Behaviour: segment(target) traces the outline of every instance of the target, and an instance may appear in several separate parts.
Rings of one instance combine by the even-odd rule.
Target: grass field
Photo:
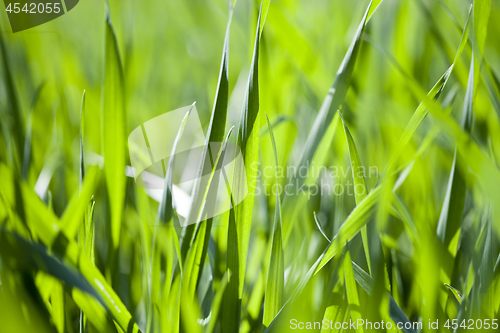
[[[271,0],[147,1],[85,0],[62,17],[28,30],[12,33],[5,12],[0,17],[0,332],[206,332],[432,332],[499,331],[500,307],[500,2],[488,0]],[[173,156],[163,160],[165,190],[159,193],[137,185],[131,173],[128,135],[147,120],[195,103],[206,144],[223,143],[217,152],[203,151],[202,160],[221,161],[230,143],[239,147],[245,168],[234,172],[227,196],[234,200],[240,179],[245,179],[248,192],[241,203],[211,218],[177,197],[173,187],[190,169],[177,167]],[[205,203],[208,185],[200,182],[188,189],[188,195]],[[175,136],[173,152],[185,136],[183,123],[167,131]],[[181,226],[183,207],[203,222]],[[198,176],[204,169],[191,164]],[[212,162],[208,175],[217,171]]]

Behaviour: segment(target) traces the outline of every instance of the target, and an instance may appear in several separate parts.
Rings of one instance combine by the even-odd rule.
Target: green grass
[[[111,1],[82,1],[68,14],[38,27],[12,35],[4,13],[0,25],[0,332],[201,332],[205,333],[296,332],[290,322],[356,322],[423,323],[423,332],[449,332],[444,323],[468,323],[500,318],[500,43],[500,3],[491,0],[299,1],[163,1],[131,2]],[[199,205],[192,205],[187,221],[204,220],[183,228],[170,187],[185,171],[177,169],[174,158],[164,161],[166,189],[158,201],[124,172],[130,164],[126,137],[134,128],[162,113],[195,103],[206,139],[196,175],[211,172],[211,178],[196,181],[191,190],[193,201],[204,202],[216,177],[214,172],[234,143],[240,147],[245,169],[235,168],[227,187],[229,199],[244,179],[250,191],[243,201],[221,215],[206,219]],[[191,113],[192,107],[177,130],[174,153]],[[314,332],[341,332],[339,328],[315,327]],[[218,153],[208,149],[210,143],[223,143]],[[428,323],[438,320],[439,329],[429,329]]]

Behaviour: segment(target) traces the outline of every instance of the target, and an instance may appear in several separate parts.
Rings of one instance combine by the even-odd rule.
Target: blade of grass
[[[458,302],[460,303],[462,302],[462,298],[461,294],[459,290],[453,287],[448,284],[445,283],[444,285],[452,292]]]
[[[359,170],[362,170],[361,164],[358,152],[352,136],[346,124],[341,112],[338,111],[340,115],[342,122],[348,146],[349,153],[354,183],[354,193],[357,206],[366,196],[368,192],[366,184],[364,177],[364,172]],[[366,224],[361,231],[364,250],[369,271],[370,275],[372,272],[372,261],[370,257],[370,251],[368,239],[368,230]],[[371,233],[375,233],[377,231],[372,227],[370,231]],[[361,192],[358,192],[358,187],[361,187]]]
[[[234,208],[235,212],[238,242],[237,252],[240,264],[239,271],[232,273],[239,279],[239,297],[241,298],[243,291],[243,285],[250,233],[255,193],[255,184],[257,180],[257,170],[253,165],[259,160],[259,134],[260,126],[258,65],[260,38],[260,24],[262,7],[260,7],[256,31],[254,49],[244,104],[238,131],[238,137],[237,141],[240,148],[244,163],[245,177],[237,173],[241,170],[236,169],[234,177],[235,181],[233,188],[239,191],[243,190],[243,179],[245,178],[248,185],[248,193],[244,200]],[[229,253],[233,249],[228,249]]]
[[[448,246],[454,236],[461,226],[467,188],[466,183],[466,176],[460,172],[466,167],[458,167],[456,163],[463,163],[457,159],[457,152],[455,150],[452,168],[450,174],[445,199],[442,208],[437,229],[437,235],[443,243],[444,249],[448,250]],[[461,128],[467,133],[471,134],[473,115],[472,111],[473,101],[474,77],[474,56],[472,56],[468,81],[464,103],[462,123]]]
[[[122,65],[116,37],[112,24],[109,9],[105,4],[104,43],[104,71],[102,83],[101,104],[101,116],[102,148],[104,159],[104,170],[111,215],[110,230],[111,242],[110,255],[109,259],[113,261],[114,257],[114,253],[118,247],[119,243],[126,187],[125,167],[126,165],[126,139],[125,130],[126,126],[125,113],[124,90],[124,81]]]
[[[351,259],[350,253],[351,252],[347,251],[344,261],[344,272],[345,284],[350,313],[353,321],[363,320],[360,307],[360,303],[355,279]],[[363,333],[364,329],[361,327],[359,325],[356,331]]]
[[[199,221],[201,212],[200,208],[205,199],[205,197],[209,184],[202,183],[201,180],[206,178],[200,176],[206,173],[204,168],[207,164],[206,161],[208,157],[213,162],[213,158],[210,143],[218,143],[223,141],[224,137],[227,114],[229,87],[228,76],[230,27],[231,23],[233,11],[231,7],[229,14],[224,42],[218,82],[212,113],[203,150],[198,169],[197,180],[193,188],[192,194],[193,202],[188,216],[186,219],[187,230],[191,230],[191,235],[187,234],[183,237],[182,244],[182,252],[184,257],[187,253],[187,249],[190,244],[193,231],[192,224]],[[214,167],[214,163],[211,163],[212,167]]]
[[[91,260],[95,265],[95,261],[93,255],[93,242],[94,236],[93,213],[94,202],[91,200],[90,206],[87,211],[80,224],[78,239],[80,247],[84,252],[88,254]],[[83,148],[85,121],[85,89],[83,92],[80,110],[80,128],[79,137],[80,159],[79,188],[82,189],[83,181],[85,177],[84,155]],[[87,326],[87,319],[81,309],[80,311],[79,324],[80,333],[84,333]]]
[[[197,288],[202,271],[205,257],[207,251],[210,234],[210,230],[212,223],[212,218],[205,221],[200,222],[195,234],[193,242],[189,249],[184,269],[183,286],[187,288],[188,295],[195,295],[195,291]],[[222,148],[215,161],[215,170],[222,170],[223,164],[227,149],[227,142],[231,135],[233,128],[231,128],[226,136],[222,145]],[[209,186],[213,184],[215,186],[219,186],[219,179],[213,182],[214,173],[213,171],[209,181],[207,182]]]
[[[193,103],[186,113],[183,119],[179,128],[173,144],[164,181],[164,189],[161,202],[158,208],[157,222],[163,224],[170,222],[173,218],[175,211],[175,207],[173,203],[172,196],[173,173],[175,158],[175,153],[177,149],[177,146],[184,130],[187,120],[192,110],[195,103]]]
[[[77,235],[82,219],[88,207],[88,203],[90,199],[94,194],[101,178],[101,171],[97,166],[92,166],[86,171],[88,171],[83,181],[80,191],[75,191],[71,197],[61,218],[60,225],[68,237],[73,238]]]
[[[81,224],[78,241],[79,241],[80,248],[87,256],[90,259],[91,263],[95,265],[94,246],[95,233],[94,220],[94,208],[95,202],[92,197],[89,204]],[[84,333],[87,326],[87,319],[81,310],[80,315],[80,333]]]
[[[368,221],[375,211],[376,204],[380,199],[382,192],[382,188],[378,186],[370,192],[368,196],[358,205],[356,207],[347,218],[336,235],[329,244],[315,270],[314,274],[316,274],[336,255],[340,252],[344,245],[356,235]]]
[[[233,6],[231,5],[227,24],[218,83],[212,114],[210,121],[206,139],[199,166],[198,173],[191,197],[193,198],[190,211],[186,219],[187,226],[183,230],[183,234],[181,240],[181,255],[188,258],[193,246],[196,250],[196,257],[194,254],[191,262],[186,269],[186,280],[190,282],[190,294],[194,294],[194,289],[197,288],[201,275],[207,252],[213,220],[211,217],[205,221],[194,226],[193,223],[200,221],[202,203],[205,202],[212,180],[214,168],[217,170],[218,161],[214,161],[213,153],[217,153],[219,157],[224,154],[217,152],[212,152],[211,147],[211,143],[216,143],[221,142],[224,138],[224,133],[227,114],[229,89],[228,74],[230,28],[233,11]],[[210,164],[212,168],[212,175],[208,182],[203,181],[207,178],[201,176],[208,173],[205,167],[209,165],[206,160],[210,158]],[[194,239],[192,240],[193,230],[196,228]],[[231,129],[225,141],[233,130]]]
[[[272,321],[278,313],[282,306],[282,302],[284,290],[284,259],[282,233],[281,211],[280,196],[276,194],[276,201],[274,219],[274,225],[271,243],[271,251],[265,295],[263,315],[263,324],[266,328]],[[266,116],[274,154],[276,175],[278,174],[279,166],[276,145],[272,128],[267,113]],[[276,182],[279,186],[279,179],[277,176]]]
[[[315,221],[318,228],[320,232],[326,240],[330,243],[331,241],[327,236],[318,218],[317,217],[316,212],[313,212],[314,218]]]
[[[254,167],[254,163],[258,163],[259,153],[259,133],[260,127],[258,67],[260,36],[260,27],[262,7],[261,3],[256,29],[253,55],[239,128],[237,142],[240,148],[244,164],[243,168],[235,164],[233,175],[233,191],[236,190],[239,198],[246,187],[248,188],[248,193],[241,203],[237,206],[230,210],[227,244],[227,269],[231,274],[224,296],[222,323],[224,332],[235,332],[239,330],[241,307],[241,300],[243,293],[246,263],[249,243],[256,184],[258,170]],[[235,194],[230,191],[230,196],[234,198]]]

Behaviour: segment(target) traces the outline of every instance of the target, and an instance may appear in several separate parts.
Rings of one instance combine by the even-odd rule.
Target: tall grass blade
[[[192,192],[193,202],[188,216],[186,220],[187,230],[191,230],[191,236],[188,232],[183,238],[182,243],[182,251],[185,256],[186,250],[190,243],[193,229],[192,223],[199,221],[201,212],[200,208],[205,199],[206,192],[209,186],[200,180],[206,178],[200,176],[206,173],[204,169],[206,165],[210,165],[205,161],[210,157],[212,168],[214,167],[213,162],[215,156],[212,156],[213,153],[210,148],[210,143],[218,143],[223,141],[224,137],[227,114],[229,87],[228,75],[229,57],[229,49],[230,27],[233,11],[231,7],[229,15],[224,42],[218,82],[212,113],[202,154],[198,171],[198,176]]]
[[[234,278],[229,280],[230,285],[236,277],[239,281],[239,298],[241,298],[243,291],[243,285],[250,233],[255,192],[255,186],[257,179],[257,171],[254,165],[259,160],[259,137],[260,125],[259,102],[259,66],[258,68],[260,37],[260,25],[262,6],[261,6],[257,23],[253,55],[245,98],[240,123],[238,129],[238,136],[237,143],[240,148],[244,163],[247,185],[248,183],[248,193],[244,200],[234,209],[235,213],[238,244],[237,252],[240,264],[238,272],[233,272]],[[241,191],[244,187],[242,175],[237,174],[242,171],[236,168],[234,177],[235,181],[233,188]],[[229,253],[234,249],[228,249]]]
[[[183,258],[191,256],[191,259],[187,261],[185,278],[189,286],[190,294],[194,294],[194,289],[196,289],[202,272],[207,252],[213,220],[212,217],[195,225],[193,223],[200,221],[202,203],[205,202],[211,183],[206,181],[202,174],[208,174],[207,170],[203,170],[209,165],[217,171],[218,160],[213,160],[220,154],[211,150],[211,143],[216,143],[221,142],[224,138],[224,132],[227,114],[229,87],[228,75],[230,26],[233,12],[233,8],[231,5],[226,29],[217,89],[212,113],[198,171],[198,175],[195,182],[191,196],[193,198],[190,211],[186,219],[187,227],[183,229],[183,234],[181,240],[181,254]],[[193,240],[193,231],[196,229],[195,235]],[[206,163],[209,158],[210,164]],[[233,130],[231,129],[227,138]],[[210,180],[212,181],[213,174]]]
[[[254,47],[250,71],[238,133],[237,143],[240,148],[244,164],[244,171],[235,165],[233,177],[233,190],[242,191],[246,186],[249,192],[242,202],[230,210],[227,244],[227,268],[231,274],[224,297],[222,322],[223,332],[235,332],[239,330],[241,303],[243,292],[246,265],[252,219],[256,183],[257,179],[257,169],[254,165],[259,160],[259,133],[260,129],[258,63],[259,56],[261,13],[263,8],[261,3],[256,30]]]
[[[366,26],[369,15],[373,14],[372,7],[372,2],[370,2],[347,52],[338,70],[334,81],[326,96],[310,131],[301,156],[297,166],[297,171],[302,167],[307,167],[312,160],[316,151],[335,116],[336,111],[343,103],[348,90],[361,43],[361,37]],[[295,216],[289,216],[289,212],[294,212],[302,207],[296,195],[285,196],[283,203],[283,211],[287,214],[285,218],[288,222],[284,231],[284,241],[286,243],[295,221]],[[296,193],[298,189],[304,184],[305,179],[296,173],[291,180],[292,188],[289,193]],[[375,2],[379,4],[380,0]]]
[[[443,204],[438,224],[437,235],[443,243],[444,249],[448,249],[448,246],[462,224],[462,219],[467,188],[466,183],[466,178],[462,171],[465,167],[458,167],[456,163],[463,163],[457,159],[457,152],[455,151],[452,168],[450,173],[445,200]],[[474,77],[474,56],[472,56],[469,76],[465,98],[463,111],[463,115],[461,128],[467,133],[471,134],[473,115],[472,111],[473,101]]]
[[[124,94],[124,80],[122,64],[115,33],[112,24],[109,9],[106,4],[105,24],[104,31],[104,72],[102,85],[101,102],[101,115],[102,149],[104,157],[104,170],[109,201],[111,217],[110,230],[111,238],[111,246],[110,251],[115,252],[119,244],[119,242],[126,187],[125,169],[126,163],[126,136],[125,132],[126,128]]]
[[[282,302],[284,290],[284,259],[283,248],[282,229],[280,196],[276,194],[276,202],[274,218],[274,224],[271,244],[271,253],[267,279],[264,305],[263,320],[263,324],[266,328],[272,321],[278,313],[282,306]],[[277,150],[273,132],[267,113],[266,116],[274,154],[276,175],[279,169]],[[277,176],[276,182],[279,186],[279,179]]]
[[[354,183],[354,192],[355,196],[356,204],[358,204],[365,198],[368,193],[366,183],[364,177],[364,171],[362,167],[357,149],[352,136],[350,132],[340,111],[338,111],[342,120],[344,131],[348,145],[348,147]],[[370,257],[370,252],[368,232],[366,224],[361,231],[364,250],[370,274],[372,271],[372,261]],[[377,231],[373,228],[370,229],[371,233],[375,233]],[[358,188],[362,189],[359,193]]]

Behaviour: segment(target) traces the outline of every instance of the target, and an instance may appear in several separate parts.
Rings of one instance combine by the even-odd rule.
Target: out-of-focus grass
[[[12,35],[5,13],[0,14],[0,331],[87,332],[293,332],[290,322],[366,320],[421,323],[428,332],[428,322],[439,320],[439,331],[446,332],[446,320],[500,319],[500,213],[500,102],[500,3],[488,0],[468,0],[302,1],[171,1],[132,2],[86,0],[60,19]],[[242,150],[250,192],[243,202],[224,214],[181,229],[169,189],[157,203],[123,171],[129,163],[126,134],[150,118],[195,102],[208,142],[235,142]],[[209,184],[198,183],[193,193],[202,201]],[[172,184],[173,160],[167,161],[166,184]],[[309,166],[308,173],[294,173],[292,167]],[[226,153],[225,145],[215,158],[215,164]],[[201,212],[193,210],[191,218],[197,219]],[[330,190],[317,191],[327,182]]]

